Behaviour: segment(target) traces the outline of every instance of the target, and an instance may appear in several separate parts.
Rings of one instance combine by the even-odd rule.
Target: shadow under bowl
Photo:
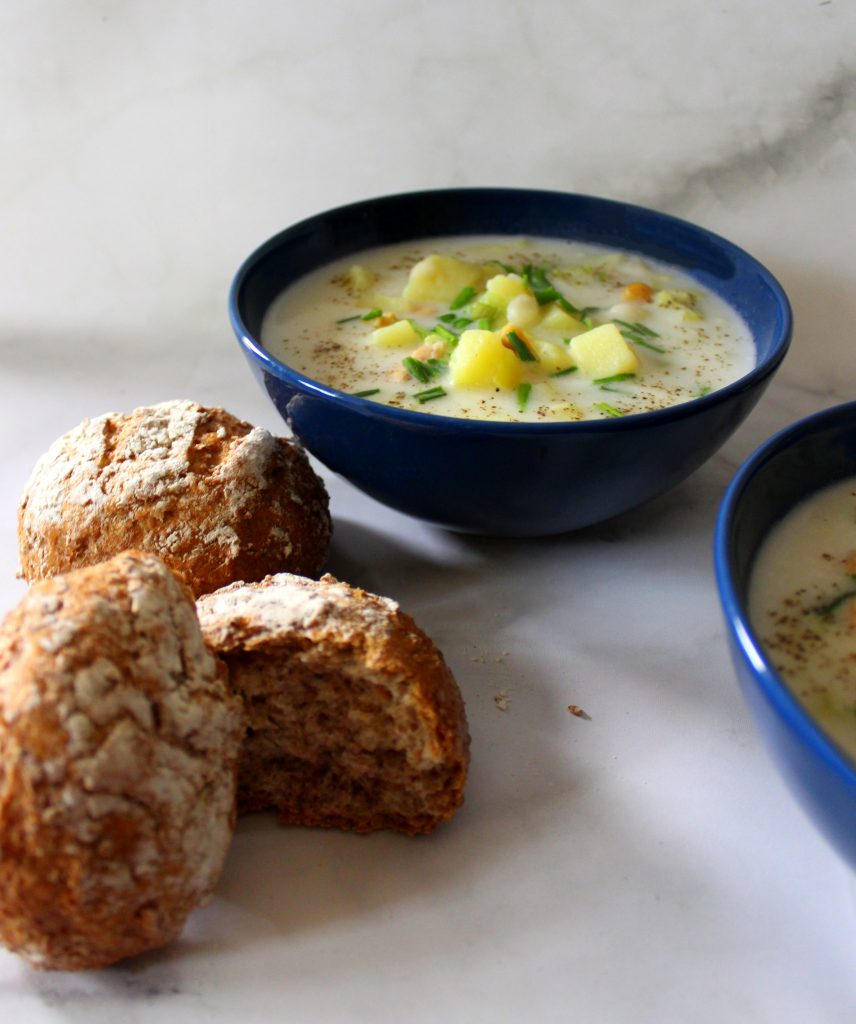
[[[822,411],[792,425],[765,442],[739,469],[723,498],[718,515],[714,547],[716,578],[732,657],[740,687],[761,736],[792,793],[833,847],[856,868],[856,764],[821,728],[794,695],[773,666],[748,618],[748,596],[755,557],[772,527],[796,505],[820,489],[856,474],[856,401]]]
[[[253,372],[296,437],[321,462],[371,496],[399,511],[450,529],[499,536],[539,536],[573,530],[607,519],[671,489],[710,457],[748,415],[787,352],[791,334],[791,311],[785,294],[768,270],[737,246],[697,226],[657,212],[611,200],[567,193],[514,189],[477,188],[407,193],[363,201],[315,215],[277,234],[251,254],[237,272],[229,295],[230,322]],[[340,392],[293,370],[267,352],[260,342],[263,317],[281,291],[315,268],[377,246],[442,236],[480,234],[543,237],[609,246],[656,259],[691,275],[730,304],[748,324],[756,349],[756,366],[738,381],[701,398],[658,411],[601,420],[541,423],[512,423],[462,419],[393,408]]]

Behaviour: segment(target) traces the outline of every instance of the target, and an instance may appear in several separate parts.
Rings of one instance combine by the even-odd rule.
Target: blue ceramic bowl
[[[787,296],[769,272],[741,249],[701,228],[663,214],[619,202],[573,194],[511,189],[453,189],[387,196],[333,209],[298,223],[265,242],[241,265],[231,288],[229,303],[232,326],[256,376],[293,432],[318,460],[375,498],[403,512],[455,530],[505,536],[546,535],[575,529],[612,517],[673,487],[713,454],[751,410],[786,353],[792,331]],[[309,271],[334,260],[374,246],[436,236],[486,233],[553,237],[606,245],[640,253],[679,267],[734,306],[752,329],[757,351],[757,366],[739,381],[699,399],[672,408],[608,420],[524,424],[465,420],[387,407],[334,390],[295,371],[273,357],[259,343],[262,318],[280,291]]]
[[[754,558],[771,527],[800,501],[825,486],[856,473],[856,402],[820,412],[782,431],[759,448],[739,470],[724,497],[718,516],[715,540],[715,569],[731,652],[741,689],[763,738],[793,794],[834,847],[856,868],[856,765],[817,725],[774,670],[747,617],[747,596]]]

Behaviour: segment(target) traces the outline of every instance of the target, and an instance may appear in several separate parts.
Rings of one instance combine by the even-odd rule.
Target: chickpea
[[[524,328],[533,326],[540,318],[540,308],[536,299],[528,294],[522,294],[513,297],[508,303],[507,310],[507,320]]]

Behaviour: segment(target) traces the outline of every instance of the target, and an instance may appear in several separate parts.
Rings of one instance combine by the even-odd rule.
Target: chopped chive
[[[558,294],[547,278],[545,269],[531,264],[527,264],[523,267],[521,276],[540,304],[553,300]]]
[[[411,356],[403,359],[402,364],[412,376],[423,383],[428,382],[432,377],[436,377],[445,372],[448,366],[448,361],[435,358],[430,358],[426,361],[420,360]]]
[[[434,328],[433,332],[445,340],[454,345],[457,344],[458,336],[441,324],[439,324]]]
[[[424,328],[412,319],[408,319],[408,322],[413,329],[420,337],[424,339],[432,332],[428,329]]]
[[[634,379],[636,374],[632,372],[624,372],[605,377],[593,379],[593,383],[601,385]]]
[[[841,605],[852,598],[856,597],[856,588],[841,594],[828,603],[815,609],[816,613],[822,617],[826,617],[830,615]]]
[[[560,299],[560,294],[549,280],[545,268],[526,263],[523,269],[522,276],[527,285],[540,305]]]
[[[486,317],[480,318],[477,322],[477,328],[481,330],[490,330],[492,321],[491,318]]]
[[[380,388],[371,388],[368,389],[352,393],[353,397],[359,397],[363,398],[367,397],[372,396],[380,392]]]
[[[373,308],[359,318],[365,321],[370,321],[382,315],[382,310],[379,308]]]
[[[589,329],[594,329],[595,325],[591,317],[590,316],[586,316],[581,318],[581,322]]]
[[[431,377],[432,373],[429,367],[421,361],[412,357],[406,357],[402,360],[402,364],[409,373],[422,383],[426,383]]]
[[[563,296],[559,295],[559,297],[555,300],[558,306],[571,315],[578,317],[581,317],[582,312]]]
[[[439,320],[445,323],[453,323],[457,318],[457,314],[449,312],[438,317]]]
[[[653,345],[648,341],[644,341],[640,338],[635,338],[634,340],[637,345],[641,345],[644,348],[649,348],[653,352],[657,352],[661,355],[666,355],[666,349],[660,345]]]
[[[532,385],[528,382],[523,382],[518,386],[517,393],[517,402],[519,411],[523,412],[530,396]]]
[[[696,397],[700,398],[704,397],[710,393],[712,389],[710,385],[705,385],[700,388],[698,393]]]
[[[414,397],[421,403],[443,397],[447,394],[443,387],[439,386],[436,386],[431,388],[414,394]]]
[[[545,268],[533,265],[528,263],[523,269],[522,275],[540,306],[550,302],[555,302],[562,310],[576,317],[580,317],[580,310],[575,306],[553,285],[548,276]]]
[[[614,322],[638,334],[648,337],[660,337],[659,333],[638,322],[628,322],[615,318]]]
[[[579,319],[584,320],[590,318],[591,314],[598,311],[599,307],[587,306],[580,310],[578,314]]]
[[[666,354],[667,350],[661,346],[655,345],[627,330],[620,330],[623,337],[637,345],[661,354]]]
[[[578,366],[570,366],[555,372],[550,375],[552,377],[560,377],[568,375],[573,373],[578,370]]]
[[[459,309],[468,303],[471,299],[475,297],[476,293],[475,289],[469,286],[467,286],[461,290],[455,298],[450,304],[450,309],[455,310]]]
[[[515,331],[510,331],[506,336],[507,342],[519,359],[524,362],[532,362],[537,361],[537,357]]]
[[[484,318],[490,320],[494,318],[497,311],[495,307],[488,303],[484,302],[475,302],[467,309],[466,314],[474,319]]]
[[[618,394],[627,394],[620,389],[607,384],[602,384],[599,386],[599,390]]]
[[[620,417],[624,414],[609,403],[603,402],[593,403],[593,407],[611,417]]]
[[[362,318],[360,314],[356,314],[335,321],[336,324],[341,324],[354,321]]]
[[[473,322],[472,318],[464,317],[458,317],[452,322],[452,326],[458,329],[462,329],[467,327]]]

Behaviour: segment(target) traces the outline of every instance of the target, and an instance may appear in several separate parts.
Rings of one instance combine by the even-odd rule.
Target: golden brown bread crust
[[[100,967],[175,939],[190,911],[210,896],[222,866],[234,826],[235,769],[243,726],[239,704],[226,688],[223,668],[204,646],[189,591],[154,556],[128,552],[106,563],[35,584],[0,626],[0,941],[38,967],[70,970]]]
[[[17,514],[21,573],[29,582],[97,563],[131,548],[155,553],[199,595],[236,580],[256,580],[275,570],[317,576],[326,560],[331,531],[327,492],[298,445],[240,420],[220,409],[206,408],[183,400],[137,409],[127,415],[112,413],[84,422],[57,440],[38,462],[27,485]]]
[[[364,832],[387,827],[407,834],[428,833],[453,815],[462,802],[469,758],[469,739],[463,701],[454,678],[434,644],[395,603],[324,576],[319,582],[281,573],[254,584],[233,584],[196,602],[206,643],[226,661],[232,687],[243,699],[248,727],[239,765],[238,812],[275,808],[286,823],[338,827]]]

